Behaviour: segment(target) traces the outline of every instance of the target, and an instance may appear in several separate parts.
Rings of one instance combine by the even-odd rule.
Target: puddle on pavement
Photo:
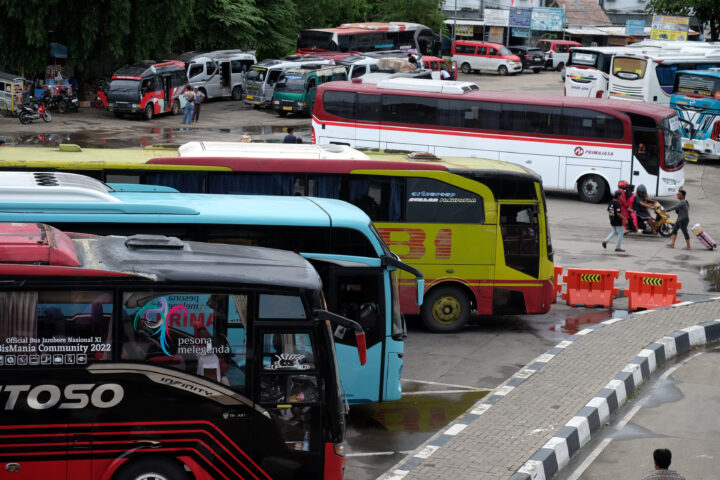
[[[281,142],[288,126],[270,125],[254,125],[245,127],[231,128],[204,128],[195,126],[138,128],[133,126],[127,129],[82,131],[62,133],[34,133],[11,135],[0,137],[6,141],[8,146],[20,146],[31,145],[55,147],[62,143],[73,143],[85,148],[142,148],[153,145],[162,144],[184,143],[193,140],[206,140],[206,136],[227,135],[229,138],[218,138],[214,140],[239,141],[242,135],[248,135],[256,142]],[[293,126],[297,136],[307,143],[311,143],[311,134],[309,125]]]
[[[706,265],[700,269],[700,274],[703,278],[708,284],[708,291],[715,292],[720,291],[720,265],[716,264],[711,265]]]
[[[662,380],[658,385],[654,387],[651,394],[644,403],[644,408],[654,408],[666,403],[673,403],[681,400],[684,396],[680,390],[675,386],[680,382],[670,377]]]
[[[618,440],[632,440],[644,438],[654,438],[658,436],[658,435],[651,431],[641,426],[629,423],[620,430],[610,435],[613,439]]]
[[[618,310],[604,309],[602,310],[591,311],[579,314],[571,311],[567,311],[559,312],[558,316],[558,322],[554,323],[550,328],[551,331],[573,335],[585,328],[586,325],[597,324],[612,318],[623,318],[627,316],[628,312],[624,310]],[[552,311],[547,315],[553,315]]]

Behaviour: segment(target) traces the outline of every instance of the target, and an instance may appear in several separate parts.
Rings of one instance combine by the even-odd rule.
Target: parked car
[[[473,71],[491,71],[496,72],[501,75],[514,74],[518,73],[522,71],[522,64],[520,58],[512,53],[508,48],[500,44],[494,43],[462,40],[458,40],[453,44],[452,51],[452,60],[460,66],[462,72],[467,74]]]
[[[452,69],[446,61],[441,58],[432,56],[422,56],[422,64],[423,68],[432,72],[431,74],[433,79],[441,79],[440,70],[446,70],[450,76],[450,80],[457,80],[457,63],[453,62]]]
[[[546,68],[551,68],[561,72],[568,60],[571,47],[581,47],[583,44],[573,41],[545,39],[540,39],[535,46],[545,52],[545,56]]]
[[[532,69],[534,73],[538,73],[545,68],[544,52],[536,47],[526,46],[510,46],[509,49],[521,59],[523,71],[526,70]]]

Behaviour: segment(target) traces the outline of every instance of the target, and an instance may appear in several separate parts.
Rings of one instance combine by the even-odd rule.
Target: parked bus
[[[207,99],[222,97],[230,97],[234,100],[241,100],[245,87],[246,75],[251,66],[257,61],[253,53],[240,50],[220,50],[209,52],[188,52],[177,57],[177,59],[185,63],[190,88],[197,86]]]
[[[420,270],[426,279],[425,296],[422,307],[418,306],[413,276],[399,271],[400,308],[405,315],[420,315],[423,322],[431,331],[458,331],[467,322],[471,309],[482,315],[514,313],[538,314],[548,312],[552,299],[553,255],[541,182],[538,176],[524,167],[503,162],[472,158],[429,158],[409,159],[404,156],[379,153],[364,154],[340,145],[296,145],[213,142],[190,142],[176,151],[89,149],[74,153],[11,147],[0,151],[0,169],[60,170],[88,174],[105,181],[160,185],[192,192],[291,195],[338,198],[357,205],[368,213],[385,242],[403,261]],[[251,190],[250,185],[263,185],[262,190]]]
[[[182,62],[176,61],[168,61],[160,63],[145,61],[122,67],[113,74],[107,92],[108,111],[113,112],[116,117],[121,117],[125,114],[131,114],[142,115],[144,119],[149,120],[156,115],[169,112],[175,115],[185,106],[186,100],[183,94],[188,84],[188,79]]]
[[[266,59],[259,63],[251,66],[246,78],[246,87],[245,94],[243,99],[245,103],[255,106],[271,107],[274,90],[280,76],[286,69],[293,68],[298,68],[304,65],[332,65],[334,60],[324,59],[320,57],[300,56],[295,55],[278,60],[274,59]]]
[[[438,35],[429,28],[419,24],[402,22],[378,23],[347,23],[335,28],[309,29],[301,30],[298,35],[297,50],[298,54],[305,54],[320,55],[338,52],[353,54],[386,50],[401,50],[407,52],[416,52],[420,54],[435,55],[439,53],[440,40]]]
[[[564,96],[591,98],[608,98],[608,86],[612,56],[617,53],[627,51],[627,47],[575,47],[570,49],[570,53],[566,66]]]
[[[720,47],[711,48],[707,47],[694,50],[690,53],[680,53],[676,52],[668,53],[661,51],[656,53],[646,54],[623,53],[615,55],[611,64],[611,73],[609,83],[609,98],[613,99],[643,101],[668,106],[674,82],[675,72],[682,70],[704,70],[720,67]]]
[[[304,65],[299,68],[291,68],[284,71],[280,76],[274,89],[272,107],[281,117],[291,113],[299,113],[308,114],[312,112],[317,86],[332,81],[341,81],[349,79],[346,68],[341,65],[326,66]]]
[[[346,411],[340,393],[333,339],[349,326],[346,337],[363,330],[353,321],[325,312],[320,280],[309,262],[294,253],[264,248],[185,242],[163,236],[104,237],[67,234],[44,224],[0,223],[0,370],[3,374],[1,424],[4,477],[23,479],[141,479],[316,478],[338,480],[343,478]],[[339,325],[332,333],[329,321]]]
[[[681,71],[677,72],[671,97],[671,107],[677,110],[680,117],[683,121],[681,127],[683,147],[686,151],[686,158],[696,158],[720,159],[720,69],[712,69],[708,71]]]
[[[310,260],[323,278],[330,311],[341,312],[361,324],[367,331],[368,366],[361,368],[355,346],[340,342],[337,346],[341,378],[349,402],[355,404],[400,399],[405,329],[399,306],[397,268],[413,272],[408,289],[419,287],[411,301],[421,303],[422,277],[418,271],[399,261],[371,226],[369,218],[356,207],[336,200],[287,197],[182,194],[166,190],[158,192],[138,191],[137,186],[128,191],[128,186],[118,188],[125,191],[110,192],[97,180],[73,174],[53,173],[7,172],[0,182],[0,193],[15,194],[14,185],[27,185],[26,190],[34,194],[26,203],[16,197],[2,201],[0,221],[30,221],[45,222],[67,231],[112,235],[133,233],[174,235],[184,239],[272,247],[300,252]],[[231,192],[243,187],[243,179],[222,179],[222,183]],[[262,179],[255,186],[263,191]]]
[[[629,102],[480,91],[475,84],[466,82],[430,81],[397,78],[370,84],[363,82],[332,82],[318,88],[313,117],[313,139],[318,144],[342,144],[355,147],[427,152],[440,156],[477,156],[519,164],[533,170],[542,177],[544,188],[578,191],[581,200],[598,203],[619,180],[627,180],[636,185],[645,184],[650,195],[666,196],[677,192],[684,182],[684,165],[677,113],[666,107]],[[639,143],[644,143],[650,153],[639,156],[635,154]]]

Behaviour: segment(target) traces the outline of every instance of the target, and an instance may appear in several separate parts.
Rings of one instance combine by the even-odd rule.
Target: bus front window
[[[661,130],[663,138],[664,154],[663,165],[665,169],[672,170],[676,169],[683,165],[684,161],[684,157],[680,132],[678,117],[674,116],[664,120],[661,124]]]

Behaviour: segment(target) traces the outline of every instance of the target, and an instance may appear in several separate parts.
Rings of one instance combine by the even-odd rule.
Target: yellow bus
[[[547,313],[553,299],[553,253],[548,226],[545,198],[540,177],[529,169],[502,161],[473,158],[440,158],[429,154],[365,153],[339,145],[296,145],[211,142],[191,142],[177,149],[141,150],[82,149],[65,145],[61,149],[7,148],[0,150],[0,170],[62,171],[85,174],[108,183],[129,183],[167,186],[183,192],[314,196],[345,200],[363,209],[388,245],[403,261],[422,271],[426,281],[425,299],[421,308],[417,306],[414,277],[401,272],[399,297],[402,313],[419,316],[430,330],[440,332],[457,331],[464,326],[473,310],[480,315]]]

